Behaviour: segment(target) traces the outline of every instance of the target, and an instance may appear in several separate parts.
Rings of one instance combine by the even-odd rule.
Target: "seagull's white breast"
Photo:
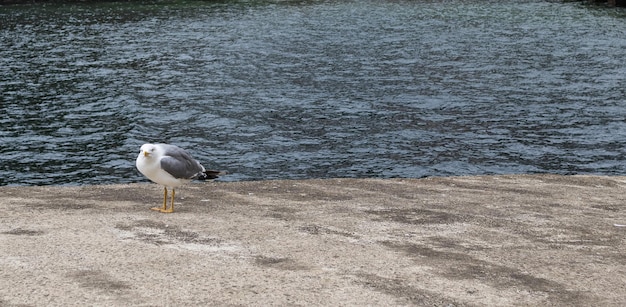
[[[146,156],[144,155],[143,150],[138,156],[136,160],[136,165],[139,171],[145,176],[149,179],[154,182],[171,188],[181,186],[185,181],[176,178],[171,175],[162,169],[160,165],[160,161],[161,157],[152,155]]]

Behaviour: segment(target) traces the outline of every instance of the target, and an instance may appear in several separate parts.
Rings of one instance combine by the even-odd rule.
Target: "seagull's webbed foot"
[[[175,211],[171,208],[167,209],[166,208],[158,207],[155,207],[151,208],[151,210],[160,211],[158,212],[165,213],[172,213]]]

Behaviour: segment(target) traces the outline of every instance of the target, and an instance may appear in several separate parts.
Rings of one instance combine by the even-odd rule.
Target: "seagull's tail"
[[[226,173],[225,171],[207,170],[205,170],[205,171],[199,174],[197,178],[199,180],[205,180],[214,179],[218,178],[221,175],[225,175]]]

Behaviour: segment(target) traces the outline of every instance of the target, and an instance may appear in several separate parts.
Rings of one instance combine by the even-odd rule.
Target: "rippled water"
[[[180,2],[153,4],[109,3],[101,4],[0,6],[0,98],[0,185],[123,183],[144,180],[133,165],[140,146],[146,142],[170,142],[186,148],[207,167],[230,171],[222,180],[290,179],[336,177],[408,177],[539,172],[626,175],[625,151],[626,135],[626,10],[556,1],[252,1]]]

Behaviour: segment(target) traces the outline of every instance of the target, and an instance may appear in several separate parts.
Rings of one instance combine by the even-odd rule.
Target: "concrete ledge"
[[[179,190],[176,214],[162,214],[148,209],[161,202],[162,188],[152,184],[69,187],[0,187],[0,306],[134,306],[249,305],[312,305],[351,306],[362,305],[477,306],[626,306],[626,236],[625,177],[521,175],[387,180],[347,179],[192,184]]]

